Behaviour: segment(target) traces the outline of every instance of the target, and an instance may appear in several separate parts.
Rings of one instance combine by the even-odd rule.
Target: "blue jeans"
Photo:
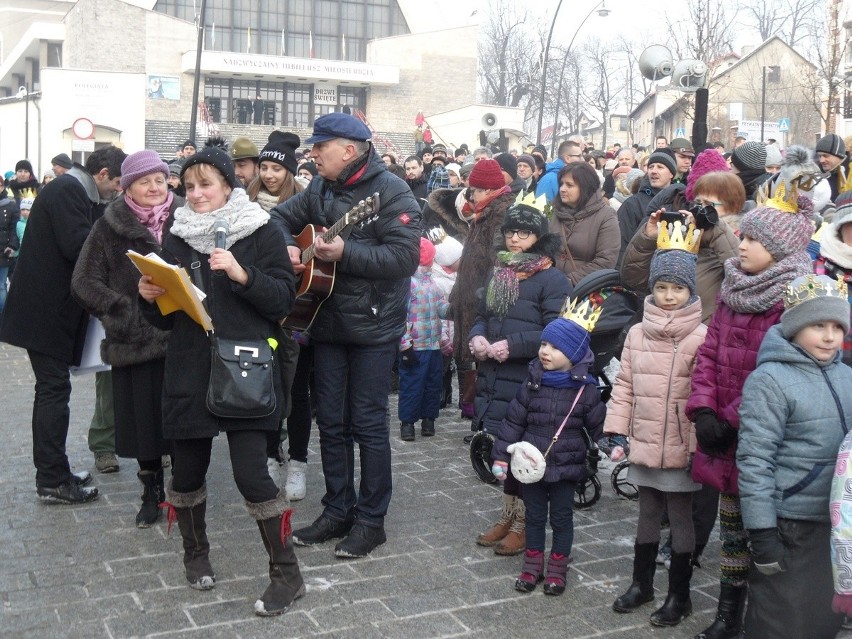
[[[0,316],[2,316],[3,310],[5,306],[7,291],[6,284],[9,270],[9,266],[0,266]]]
[[[545,551],[546,524],[548,517],[548,506],[551,526],[553,531],[553,540],[551,552],[570,555],[573,543],[573,498],[576,488],[576,483],[563,480],[556,482],[541,481],[523,486],[523,499],[526,510],[526,549]]]
[[[440,350],[421,350],[416,352],[418,360],[416,365],[410,366],[405,365],[400,358],[398,369],[399,373],[399,392],[398,413],[400,421],[404,423],[413,423],[421,419],[437,419],[439,415],[443,380],[442,371],[443,360]]]
[[[314,368],[317,414],[322,464],[326,487],[326,492],[322,500],[325,515],[336,520],[356,518],[367,526],[382,527],[390,501],[392,490],[391,453],[386,415],[392,366],[399,347],[395,341],[385,344],[369,346],[314,343]],[[354,484],[354,447],[357,442],[360,454],[360,487],[356,498]]]

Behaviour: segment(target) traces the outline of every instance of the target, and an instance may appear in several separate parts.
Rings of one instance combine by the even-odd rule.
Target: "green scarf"
[[[509,251],[502,251],[498,253],[498,264],[494,268],[494,274],[489,284],[486,296],[486,309],[500,319],[504,318],[510,309],[518,299],[519,291],[519,282],[533,275],[538,272],[551,267],[553,263],[551,258],[539,254],[521,253],[513,253]]]

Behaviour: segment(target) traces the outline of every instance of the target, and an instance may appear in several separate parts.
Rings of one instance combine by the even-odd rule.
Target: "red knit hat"
[[[706,149],[697,155],[687,177],[687,186],[685,193],[687,200],[692,201],[694,197],[694,186],[698,179],[707,173],[716,172],[729,172],[730,168],[723,156],[714,149]]]
[[[505,186],[505,181],[500,166],[496,160],[490,159],[484,159],[475,163],[474,167],[469,176],[468,182],[471,187],[492,190],[497,190]]]
[[[434,244],[428,239],[421,237],[420,240],[420,253],[419,266],[430,266],[433,262],[436,252]]]

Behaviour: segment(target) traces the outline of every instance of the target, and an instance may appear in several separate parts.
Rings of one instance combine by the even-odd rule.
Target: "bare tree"
[[[817,68],[812,77],[805,79],[809,92],[814,98],[814,106],[820,115],[827,133],[835,130],[835,119],[841,108],[840,99],[843,80],[839,72],[842,64],[842,57],[845,46],[840,16],[841,0],[830,0],[825,15],[818,11],[810,25],[810,37],[815,44],[811,58]]]
[[[670,19],[666,18],[668,30],[673,36],[673,48],[677,59],[695,59],[703,61],[708,67],[708,78],[712,78],[715,70],[724,55],[732,52],[734,38],[733,27],[739,9],[722,0],[686,0],[687,17],[673,24]]]
[[[540,48],[534,37],[530,37],[530,28],[535,26],[527,11],[509,0],[491,0],[489,8],[490,20],[483,25],[479,46],[479,81],[482,97],[486,102],[503,106],[519,107],[524,103],[529,104],[529,97],[535,95],[540,85],[536,73]]]
[[[605,46],[597,38],[587,41],[583,48],[583,56],[586,61],[586,72],[584,76],[584,83],[581,89],[582,96],[587,106],[600,114],[602,125],[602,148],[606,147],[610,115],[624,91],[623,76],[621,65],[614,63],[616,57],[621,54],[616,45]]]
[[[809,46],[810,28],[814,21],[815,13],[823,3],[822,0],[750,0],[749,4],[742,9],[745,21],[753,27],[764,41],[775,35],[779,36],[789,45],[794,48],[803,45]]]
[[[753,21],[755,27],[759,33],[762,41],[766,40],[773,36],[778,34],[788,18],[787,7],[775,0],[752,0],[751,3],[743,8],[746,20]]]

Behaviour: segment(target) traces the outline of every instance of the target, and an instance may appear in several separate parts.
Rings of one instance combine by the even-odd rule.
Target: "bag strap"
[[[192,249],[192,261],[189,269],[191,277],[195,286],[208,296],[201,303],[207,311],[212,318],[213,292],[213,285],[209,292],[205,291],[201,275],[201,258],[198,252],[194,249]],[[207,304],[207,299],[210,299],[210,305]]]
[[[551,443],[548,447],[544,454],[545,460],[551,449],[556,442],[572,413],[585,387],[585,384],[577,393],[571,407],[554,436]]]

